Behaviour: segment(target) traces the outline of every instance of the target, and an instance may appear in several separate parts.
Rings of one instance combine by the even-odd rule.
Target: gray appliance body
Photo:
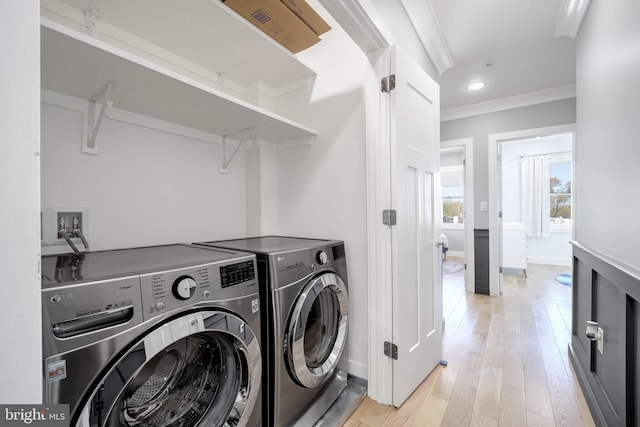
[[[226,250],[216,250],[190,245],[166,245],[161,246],[43,257],[42,287],[44,375],[44,404],[70,404],[71,426],[141,426],[260,426],[262,417],[261,380],[262,376],[261,329],[255,254]]]
[[[337,240],[306,239],[276,236],[264,236],[255,238],[198,243],[203,245],[252,252],[257,255],[261,303],[263,310],[264,375],[263,404],[264,426],[309,426],[314,424],[333,403],[347,384],[348,342],[348,294],[347,267],[344,242]]]

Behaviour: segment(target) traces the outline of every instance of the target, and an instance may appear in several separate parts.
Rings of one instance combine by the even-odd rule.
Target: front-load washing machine
[[[308,427],[314,424],[333,403],[347,384],[348,293],[347,270],[345,247],[343,241],[267,236],[255,238],[198,243],[202,245],[252,252],[257,255],[261,303],[263,307],[263,346],[266,350],[264,389],[266,400],[263,410],[266,425],[277,427],[295,425]]]
[[[260,426],[262,421],[261,376],[260,315],[255,254],[219,249],[215,250],[191,245],[168,245],[162,246],[42,257],[42,285],[44,370],[44,404],[70,404],[70,426],[110,427],[117,426],[157,427],[168,426]]]

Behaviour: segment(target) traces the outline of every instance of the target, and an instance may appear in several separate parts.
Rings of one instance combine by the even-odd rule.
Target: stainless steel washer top
[[[275,254],[285,252],[316,248],[319,246],[327,246],[338,241],[318,239],[276,236],[265,236],[263,237],[258,237],[209,242],[197,243],[199,244],[212,246],[220,248],[226,248],[262,254]]]
[[[199,264],[221,261],[237,257],[237,252],[220,249],[211,249],[185,244],[170,245],[90,252],[78,254],[70,254],[46,256],[42,257],[42,289],[59,286],[95,281],[168,269],[186,267]]]

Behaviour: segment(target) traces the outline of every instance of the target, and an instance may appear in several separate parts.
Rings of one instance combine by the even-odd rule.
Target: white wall
[[[447,224],[443,224],[441,232],[447,237],[448,245],[448,249],[447,256],[454,256],[463,257],[465,248],[464,245],[465,241],[465,229],[461,226],[452,226]]]
[[[39,153],[40,149],[39,92],[40,71],[39,60],[39,3],[35,1],[0,2],[0,14],[3,18],[0,27],[0,50],[4,58],[0,73],[0,92],[2,96],[0,107],[0,196],[1,203],[0,222],[4,226],[0,243],[0,263],[2,294],[0,305],[0,331],[2,346],[0,353],[0,375],[2,379],[0,390],[0,404],[39,404],[42,400],[42,369],[40,283],[40,236]]]
[[[453,151],[449,150],[441,151],[440,158],[440,164],[441,168],[452,166],[463,166],[463,160],[464,149],[456,149]],[[462,183],[458,185],[463,185],[463,181]]]
[[[323,35],[323,41],[312,49],[299,54],[319,73],[311,92],[299,92],[291,94],[278,105],[282,113],[319,130],[319,135],[311,146],[278,152],[278,199],[279,231],[285,235],[339,239],[344,240],[347,252],[350,298],[350,335],[349,356],[351,373],[367,379],[368,353],[368,298],[366,213],[365,128],[365,101],[364,82],[370,70],[366,57],[330,16],[323,14],[332,27],[332,31]],[[322,7],[313,2],[313,6],[322,11]]]
[[[246,210],[245,153],[241,149],[228,167],[229,174],[219,174],[219,145],[117,121],[105,119],[98,135],[99,156],[81,154],[82,113],[43,104],[42,113],[42,207],[86,207],[89,211],[88,237],[91,250],[98,250],[219,239],[246,236]]]
[[[278,177],[276,145],[263,141],[258,141],[246,153],[246,184],[247,188],[246,199],[247,237],[278,234]]]
[[[502,199],[503,221],[507,223],[522,223],[521,204],[521,181],[520,156],[564,152],[570,152],[572,148],[572,135],[564,134],[502,143]],[[528,262],[533,263],[560,265],[571,265],[572,257],[572,249],[570,244],[571,236],[571,229],[566,227],[560,229],[552,227],[550,237],[527,237],[527,252]]]
[[[637,190],[637,184],[640,180],[640,145],[637,140],[640,133],[640,121],[637,116],[640,109],[640,27],[638,20],[640,13],[640,2],[597,2],[592,2],[577,41],[577,78],[578,120],[577,124],[578,146],[576,164],[578,212],[576,218],[576,238],[581,244],[604,253],[621,262],[640,269],[640,253],[637,249],[637,243],[640,239],[640,228],[635,217],[640,208],[640,197]],[[621,205],[620,212],[614,208]]]

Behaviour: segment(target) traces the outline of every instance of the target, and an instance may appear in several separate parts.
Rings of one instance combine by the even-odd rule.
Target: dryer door
[[[324,273],[306,284],[296,301],[289,322],[285,344],[285,358],[290,375],[301,385],[308,388],[315,388],[329,378],[339,362],[345,345],[348,329],[348,294],[347,289],[342,279],[334,273]]]
[[[76,426],[123,426],[156,427],[173,426],[190,427],[199,425],[214,426],[233,426],[246,424],[256,403],[260,387],[261,371],[261,357],[259,345],[255,335],[248,325],[239,318],[229,313],[210,311],[201,311],[182,316],[162,325],[138,341],[115,364],[94,389],[82,412],[76,421]]]

